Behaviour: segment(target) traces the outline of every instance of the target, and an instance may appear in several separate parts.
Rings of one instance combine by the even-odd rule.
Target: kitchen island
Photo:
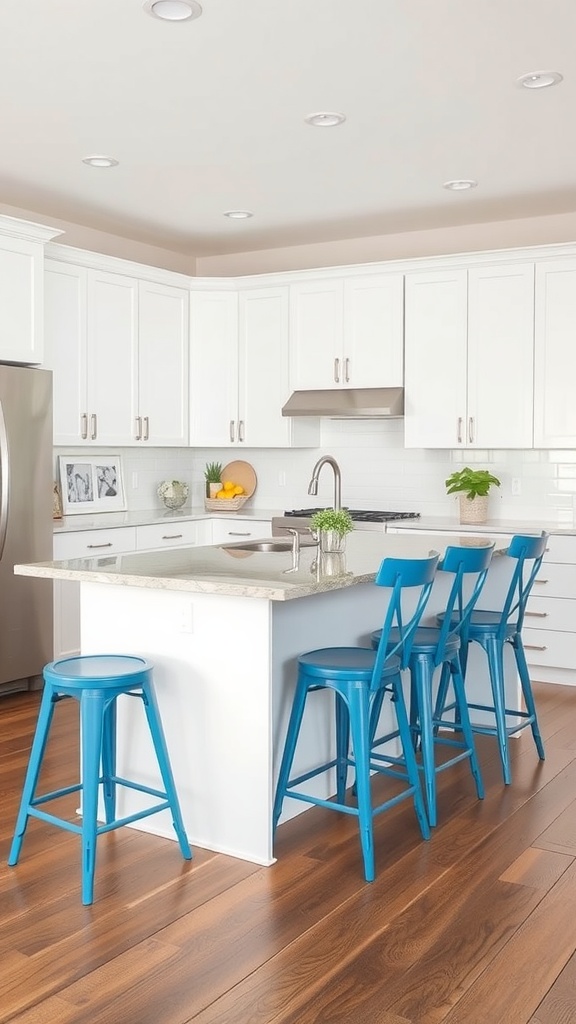
[[[238,544],[15,566],[17,574],[81,582],[82,652],[89,653],[117,652],[143,655],[155,664],[155,684],[187,833],[192,844],[264,864],[273,863],[272,826],[273,792],[295,685],[297,656],[304,651],[325,646],[359,644],[369,646],[369,633],[382,624],[387,594],[372,583],[383,557],[422,557],[449,544],[477,544],[483,541],[464,537],[403,536],[356,531],[348,536],[345,555],[319,556],[315,546],[303,547],[297,561],[290,550],[274,552],[247,551]],[[118,772],[152,787],[160,781],[145,724],[135,713],[134,702],[120,698],[118,710]],[[306,715],[294,770],[304,771],[332,757],[332,706],[327,693],[312,693]],[[139,827],[174,838],[167,811],[138,823]],[[119,794],[119,813],[131,814],[143,797],[131,790]],[[489,572],[497,592],[502,590],[508,559],[498,558]],[[447,581],[440,573],[429,606],[430,615],[442,606]],[[329,777],[315,779],[319,796],[328,797],[333,789]],[[286,800],[286,817],[306,810],[301,803]]]

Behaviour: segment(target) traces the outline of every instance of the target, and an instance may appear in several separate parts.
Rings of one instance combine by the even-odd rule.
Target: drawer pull
[[[113,546],[111,542],[105,542],[107,543],[95,544],[88,544],[87,546],[89,549],[108,548]]]
[[[229,536],[249,537],[251,536],[251,532],[246,532],[230,531],[229,530],[228,535]]]
[[[340,359],[335,357],[334,361],[333,374],[333,378],[335,383],[340,383]]]
[[[533,611],[526,611],[525,613],[526,617],[530,616],[532,617],[543,618],[548,617],[549,613],[545,612]]]
[[[537,579],[533,582],[536,584],[541,585],[548,584],[549,580],[547,579]]]
[[[234,420],[230,420],[229,425],[229,436],[230,442],[234,442],[235,438],[235,422]]]
[[[162,536],[162,540],[182,539],[183,535],[182,534],[178,534],[176,535],[164,535]]]
[[[523,644],[525,650],[544,651],[548,650],[547,645],[541,645]]]
[[[345,373],[345,382],[348,383],[350,382],[350,360],[347,356],[344,361]]]
[[[81,438],[85,441],[88,437],[88,417],[86,413],[83,413],[81,417]]]
[[[135,419],[135,440],[140,441],[142,438],[142,418],[138,415]]]
[[[457,443],[461,445],[463,441],[462,432],[463,418],[458,416],[457,425]]]
[[[97,414],[92,414],[90,418],[91,422],[91,428],[90,439],[94,441],[97,437]]]
[[[144,441],[148,441],[150,436],[149,427],[149,417],[145,415],[144,420],[144,432],[143,439]]]

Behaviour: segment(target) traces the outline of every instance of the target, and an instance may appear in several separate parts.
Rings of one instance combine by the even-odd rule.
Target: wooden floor
[[[535,1024],[574,1024],[576,1014],[576,689],[549,685],[535,688],[548,759],[539,763],[529,734],[513,742],[513,785],[504,788],[492,738],[478,737],[487,799],[477,802],[467,769],[461,765],[441,776],[439,824],[429,844],[420,840],[412,808],[406,803],[381,816],[376,823],[377,879],[371,886],[363,882],[355,820],[319,808],[311,809],[279,830],[276,865],[267,869],[197,849],[192,864],[183,863],[176,844],[127,828],[100,838],[94,906],[82,908],[79,891],[79,839],[35,820],[30,824],[19,865],[8,869],[6,859],[37,709],[37,694],[2,698],[0,714],[0,1020],[28,1024],[186,1024]],[[78,759],[75,702],[61,704],[46,760],[45,783],[51,787],[71,781]]]

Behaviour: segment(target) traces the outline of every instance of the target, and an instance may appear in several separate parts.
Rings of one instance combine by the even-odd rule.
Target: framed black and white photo
[[[126,507],[121,458],[119,455],[95,455],[91,453],[84,455],[59,455],[59,472],[63,511],[64,515],[113,511],[124,511]]]

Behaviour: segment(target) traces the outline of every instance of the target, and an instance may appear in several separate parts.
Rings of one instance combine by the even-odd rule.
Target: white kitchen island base
[[[266,865],[273,863],[272,812],[274,789],[294,690],[297,654],[319,646],[369,643],[368,632],[381,625],[384,594],[371,583],[283,602],[261,599],[81,583],[82,653],[138,653],[154,663],[154,682],[187,834],[192,844]],[[129,697],[118,701],[118,773],[147,785],[161,784],[142,710]],[[333,756],[332,695],[320,693],[310,695],[294,771],[304,771]],[[171,821],[167,810],[134,826],[174,839]],[[131,814],[146,798],[132,790],[118,790],[119,814]],[[329,776],[315,780],[317,794],[327,798],[333,790]],[[302,803],[286,800],[284,820],[307,809]]]

